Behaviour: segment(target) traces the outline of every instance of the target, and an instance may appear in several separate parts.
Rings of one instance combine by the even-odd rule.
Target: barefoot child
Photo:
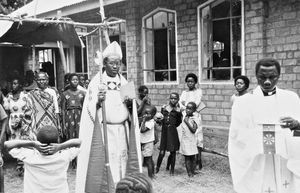
[[[140,129],[141,134],[140,138],[142,150],[142,154],[144,158],[144,163],[145,165],[148,169],[148,176],[151,178],[155,177],[154,176],[154,163],[152,158],[154,146],[154,126],[155,122],[153,118],[156,113],[156,108],[153,106],[147,106],[144,113],[143,118],[141,125],[141,131]]]
[[[170,152],[167,163],[167,171],[169,168],[169,166],[171,166],[170,175],[174,175],[174,171],[176,159],[176,151],[179,150],[179,143],[178,134],[176,128],[181,124],[182,116],[178,102],[179,100],[179,94],[174,92],[170,94],[169,103],[167,106],[163,106],[161,111],[164,117],[162,124],[162,130],[159,155],[157,160],[156,173],[158,173],[163,159],[166,151]]]
[[[185,163],[187,171],[189,177],[194,177],[192,176],[196,173],[194,171],[195,167],[194,165],[195,157],[198,153],[197,146],[197,138],[195,134],[200,125],[200,119],[198,115],[193,115],[196,110],[196,104],[193,102],[189,102],[186,107],[186,115],[182,123],[178,128],[178,132],[180,141],[180,153],[184,154],[185,159]]]
[[[57,144],[59,135],[58,131],[55,127],[51,126],[44,126],[38,131],[37,136],[38,141],[18,140],[5,141],[5,146],[9,151],[12,156],[23,161],[25,170],[24,175],[24,193],[40,193],[44,192],[51,193],[69,193],[67,178],[67,170],[69,166],[69,162],[75,158],[78,154],[81,141],[80,139],[72,139],[61,144]]]

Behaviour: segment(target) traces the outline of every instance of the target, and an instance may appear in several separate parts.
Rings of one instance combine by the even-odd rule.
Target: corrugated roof
[[[89,0],[35,0],[15,11],[10,14],[12,16],[16,16],[20,15],[27,14],[27,17],[41,14],[60,9],[64,7],[72,6],[73,5],[82,3],[87,1]]]

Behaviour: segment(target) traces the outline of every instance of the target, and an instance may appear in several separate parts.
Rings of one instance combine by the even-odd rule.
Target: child
[[[52,126],[43,126],[37,133],[37,141],[19,140],[13,140],[5,142],[5,146],[9,151],[12,156],[23,161],[25,170],[24,175],[24,193],[42,193],[40,192],[55,193],[59,192],[62,193],[69,193],[67,178],[67,171],[70,161],[74,159],[78,154],[81,141],[80,139],[72,139],[61,144],[57,144],[59,135],[57,129]]]
[[[194,115],[194,111],[195,112],[197,107],[195,103],[193,102],[189,102],[186,107],[186,115],[182,123],[178,128],[178,132],[180,140],[180,153],[184,154],[185,159],[185,163],[187,171],[189,177],[194,177],[192,176],[196,173],[194,171],[195,167],[194,166],[195,156],[198,152],[197,147],[197,138],[195,134],[200,125],[200,120],[198,115]]]
[[[179,94],[174,92],[170,94],[170,101],[168,105],[162,107],[161,111],[164,117],[162,125],[162,130],[159,155],[157,160],[156,173],[158,173],[163,159],[166,151],[170,151],[170,154],[168,158],[167,165],[167,170],[169,170],[169,166],[171,166],[170,175],[174,175],[174,171],[176,159],[176,151],[179,150],[179,143],[178,134],[176,129],[180,124],[182,119],[182,115],[180,111],[180,108],[178,103],[179,99]]]
[[[201,121],[201,116],[200,111],[204,109],[205,108],[205,104],[202,101],[202,91],[201,89],[196,87],[196,85],[198,82],[198,78],[194,73],[190,73],[186,75],[185,80],[186,84],[188,88],[187,90],[183,91],[180,97],[179,104],[181,108],[183,115],[185,115],[186,114],[185,109],[186,109],[186,105],[190,102],[194,102],[196,105],[196,110],[194,113],[194,115],[198,115]],[[202,139],[200,134],[198,141],[200,142],[198,146],[197,164],[200,171],[202,168],[202,161],[201,157],[203,145],[201,145],[203,138],[202,136]],[[197,138],[198,137],[198,133],[196,133]]]
[[[155,146],[159,145],[160,143],[161,138],[162,126],[163,116],[161,112],[157,112],[154,117],[155,124],[154,127],[155,140],[154,142]]]
[[[143,118],[141,125],[141,138],[140,138],[142,150],[142,154],[144,157],[144,163],[145,165],[148,169],[148,176],[151,178],[155,177],[154,176],[154,163],[152,158],[154,146],[154,125],[155,123],[153,118],[156,113],[156,108],[153,106],[147,106],[144,113]]]
[[[149,97],[148,96],[149,91],[147,87],[143,85],[138,88],[139,95],[137,101],[137,109],[138,107],[137,111],[139,119],[140,124],[142,120],[142,116],[144,113],[144,111],[147,106],[151,105],[151,101]]]

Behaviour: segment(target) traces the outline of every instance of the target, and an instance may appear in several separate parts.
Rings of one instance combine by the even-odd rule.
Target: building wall
[[[264,2],[256,0],[246,1],[245,8],[246,17],[245,22],[246,28],[245,26],[246,65],[246,72],[248,76],[252,77],[252,81],[254,81],[254,74],[255,76],[254,66],[257,60],[263,57],[271,57],[276,59],[281,63],[282,71],[279,82],[280,87],[292,90],[300,94],[300,66],[299,68],[300,60],[300,1],[294,0],[279,1],[275,0],[266,1]]]
[[[245,69],[246,75],[250,77],[251,81],[250,89],[256,85],[255,73],[254,70],[256,62],[263,57],[273,57],[278,60],[282,65],[282,72],[279,84],[280,87],[290,89],[300,93],[300,67],[298,66],[300,59],[300,1],[296,0],[287,0],[283,1],[273,0],[266,1],[258,0],[245,0],[244,7],[245,21]],[[150,96],[154,105],[159,106],[167,103],[169,93],[174,91],[180,93],[186,88],[184,80],[187,73],[193,72],[199,74],[198,48],[197,7],[207,0],[128,0],[128,1],[112,5],[105,7],[105,12],[107,17],[112,16],[121,18],[126,20],[127,36],[127,49],[128,79],[135,81],[136,86],[143,85],[142,40],[141,32],[142,26],[142,17],[159,7],[175,10],[177,15],[177,40],[178,50],[179,84],[171,85],[149,85]],[[203,100],[207,107],[202,112],[202,120],[209,132],[214,133],[214,128],[220,128],[222,132],[226,132],[230,123],[231,107],[230,98],[234,91],[233,82],[227,82],[226,84],[206,83],[205,84],[200,82],[200,87],[203,91]],[[95,13],[95,10],[87,11],[85,20],[89,22],[95,21],[99,22]],[[93,59],[90,55],[90,72],[97,72],[97,67],[93,65]],[[72,17],[76,21],[83,21],[82,13]],[[90,47],[90,52],[94,49]]]

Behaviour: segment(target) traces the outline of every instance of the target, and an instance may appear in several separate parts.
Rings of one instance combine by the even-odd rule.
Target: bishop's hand
[[[283,123],[282,128],[288,128],[292,130],[300,129],[300,123],[295,119],[291,117],[287,116],[288,117],[282,117],[280,118],[280,122]]]

